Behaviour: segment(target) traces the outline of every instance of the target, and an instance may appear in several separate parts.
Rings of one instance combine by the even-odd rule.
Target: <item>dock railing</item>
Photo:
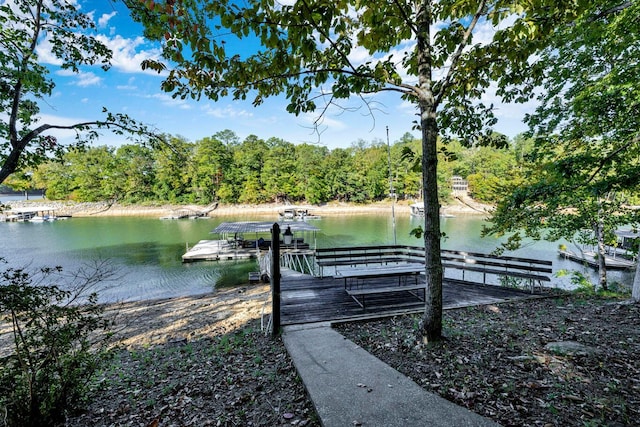
[[[495,284],[515,283],[520,280],[524,281],[526,286],[533,292],[535,286],[542,287],[542,282],[551,282],[552,266],[552,261],[508,256],[496,256],[488,254],[443,249],[441,255],[443,270],[446,279],[477,283],[484,285]],[[317,267],[318,276],[322,278],[325,274],[325,269],[332,270],[334,275],[341,269],[377,265],[391,266],[396,264],[417,263],[424,264],[424,248],[418,247],[398,245],[385,245],[381,246],[365,246],[316,249],[315,263]],[[454,273],[448,277],[445,273]],[[495,279],[490,281],[488,275]],[[494,283],[497,278],[499,283]]]
[[[273,255],[271,247],[269,249],[264,251],[260,250],[257,251],[257,256],[260,273],[260,277],[266,274],[269,277],[271,277],[271,267]]]

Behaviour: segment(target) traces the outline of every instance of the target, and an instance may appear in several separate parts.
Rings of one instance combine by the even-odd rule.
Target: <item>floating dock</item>
[[[588,265],[593,268],[598,268],[598,264],[595,252],[586,251],[581,254],[577,254],[573,252],[565,250],[559,250],[559,255],[566,259],[572,260],[572,261]],[[635,267],[636,262],[620,257],[615,257],[605,256],[605,263],[607,268],[612,269],[631,269]]]

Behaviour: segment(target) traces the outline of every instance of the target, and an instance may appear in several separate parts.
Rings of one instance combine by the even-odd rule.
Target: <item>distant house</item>
[[[452,182],[452,190],[454,194],[459,193],[463,193],[465,194],[465,196],[468,191],[468,181],[459,176],[453,176],[451,180]]]

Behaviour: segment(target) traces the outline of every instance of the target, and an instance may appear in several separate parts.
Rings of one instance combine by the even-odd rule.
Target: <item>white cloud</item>
[[[92,72],[88,72],[80,71],[76,73],[71,70],[60,70],[56,72],[57,75],[67,77],[72,77],[76,79],[76,80],[73,84],[81,87],[96,86],[100,84],[103,79],[99,77]]]
[[[113,13],[106,14],[106,13],[101,16],[98,20],[98,26],[101,28],[105,28],[107,25],[110,19],[114,17],[117,13],[116,11],[111,12]]]
[[[134,83],[136,82],[136,78],[135,77],[131,77],[127,80],[127,84],[118,85],[115,87],[119,90],[130,91],[134,91],[138,89],[138,86]]]
[[[143,49],[148,43],[143,37],[127,38],[117,35],[113,37],[109,37],[105,35],[99,35],[95,38],[112,51],[113,56],[111,62],[113,68],[126,73],[143,73],[157,75],[152,71],[142,71],[140,64],[147,59],[160,59],[161,55],[161,48],[155,48]],[[62,64],[61,60],[53,55],[50,40],[46,37],[37,46],[36,51],[40,63],[58,66]]]
[[[152,95],[147,96],[147,98],[158,100],[162,105],[170,107],[175,107],[180,109],[187,110],[192,108],[187,101],[179,98],[173,98],[169,95],[165,93],[157,93]]]
[[[50,42],[49,38],[44,38],[36,47],[36,52],[39,62],[44,64],[57,65],[57,66],[62,65],[62,61],[58,58],[53,55],[52,50],[52,46]]]
[[[206,114],[220,119],[239,118],[249,118],[253,117],[253,113],[244,109],[237,109],[230,105],[222,107],[213,107],[209,104],[204,105],[201,110]]]
[[[78,76],[77,85],[82,87],[95,86],[99,85],[102,79],[91,72],[80,72]]]
[[[146,50],[137,50],[147,43],[145,39],[141,36],[133,38],[124,38],[120,35],[110,38],[104,35],[100,35],[95,37],[104,44],[113,52],[112,63],[113,67],[123,72],[130,73],[138,73],[142,72],[140,65],[145,59],[159,59],[161,54],[160,48],[153,48]]]

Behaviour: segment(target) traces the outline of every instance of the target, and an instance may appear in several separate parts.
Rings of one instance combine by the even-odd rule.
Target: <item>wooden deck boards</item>
[[[366,310],[362,308],[345,292],[343,279],[330,277],[318,278],[291,271],[283,272],[281,283],[281,324],[285,325],[332,321],[367,319],[409,313],[420,313],[424,308],[424,303],[409,293],[398,293],[367,296]],[[537,297],[536,294],[519,290],[494,286],[445,280],[443,287],[443,308],[448,309],[472,305],[488,304],[510,300]],[[368,280],[368,286],[389,286],[395,283],[396,277],[384,277]]]

